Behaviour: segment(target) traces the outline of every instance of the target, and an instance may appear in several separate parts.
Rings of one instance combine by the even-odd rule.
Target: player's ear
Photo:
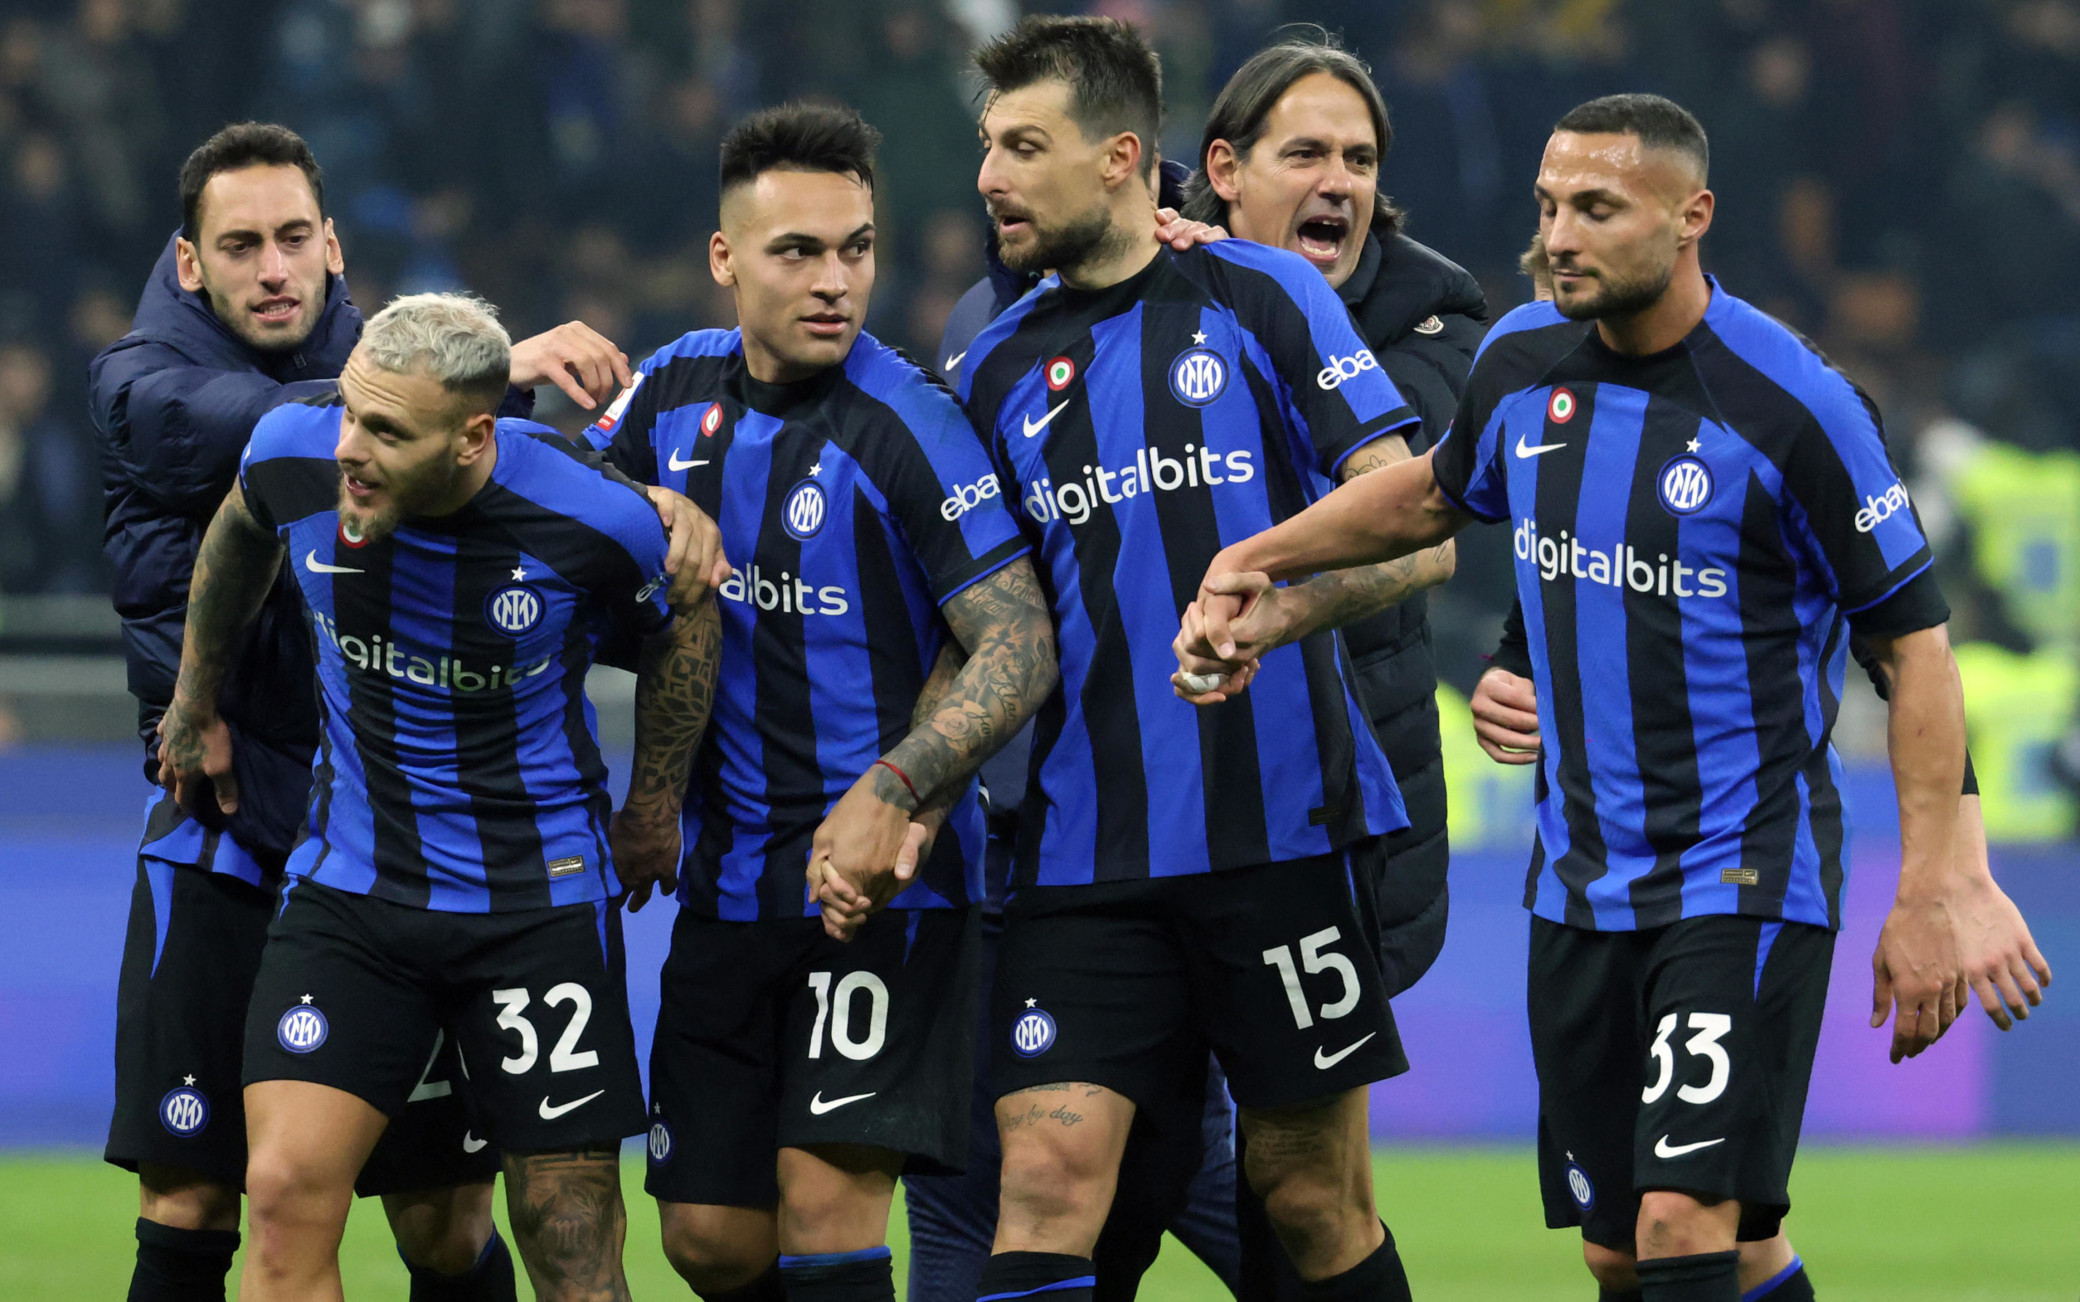
[[[726,287],[734,287],[736,280],[733,264],[733,252],[724,231],[718,230],[711,235],[709,246],[709,258],[711,275],[717,284]]]
[[[176,236],[176,259],[177,279],[182,289],[189,292],[201,292],[203,284],[200,266],[199,248],[184,236]]]
[[[1681,212],[1681,241],[1685,244],[1694,243],[1703,237],[1711,225],[1715,210],[1715,197],[1709,189],[1699,189],[1687,200]]]
[[[459,465],[470,466],[484,456],[493,445],[495,434],[495,415],[490,412],[476,412],[467,417],[461,431],[462,446],[458,459]]]
[[[1239,196],[1238,177],[1243,161],[1231,142],[1218,138],[1209,147],[1206,155],[1205,170],[1209,184],[1220,199],[1227,203],[1234,203]]]
[[[325,218],[323,222],[323,231],[327,271],[334,275],[342,274],[344,270],[343,253],[331,218]]]
[[[1108,140],[1103,156],[1101,175],[1106,188],[1110,190],[1139,177],[1139,167],[1143,153],[1143,143],[1137,134],[1132,132],[1121,132]]]

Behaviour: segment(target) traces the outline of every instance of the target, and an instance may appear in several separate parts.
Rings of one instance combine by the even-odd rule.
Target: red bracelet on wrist
[[[922,802],[914,785],[908,777],[902,770],[885,759],[877,759],[874,764],[884,767],[896,775],[910,793],[916,808],[921,808]]]

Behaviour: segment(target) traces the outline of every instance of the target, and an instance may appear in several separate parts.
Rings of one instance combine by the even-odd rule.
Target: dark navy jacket
[[[268,354],[250,348],[216,318],[204,295],[180,288],[171,238],[140,298],[131,332],[100,353],[89,366],[89,404],[101,453],[105,500],[105,550],[115,569],[114,605],[122,619],[129,688],[137,700],[148,778],[155,774],[156,727],[177,679],[189,583],[202,536],[233,479],[257,419],[283,402],[331,391],[362,329],[343,277],[330,276],[325,307],[308,340],[292,353]],[[275,868],[296,842],[310,786],[310,760],[319,730],[309,638],[293,587],[278,581],[250,632],[238,668],[228,675],[220,709],[231,730],[242,804],[224,830],[260,864]],[[212,866],[221,838],[182,819],[169,798],[156,808],[146,834],[147,852],[180,863]],[[242,863],[216,865],[252,878],[252,865]]]

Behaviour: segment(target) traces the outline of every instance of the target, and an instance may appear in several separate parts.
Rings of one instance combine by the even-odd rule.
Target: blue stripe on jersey
[[[916,365],[870,335],[862,335],[844,363],[847,377],[863,393],[890,408],[912,434],[936,476],[945,485],[960,487],[971,473],[964,468],[973,457],[956,462],[950,454],[955,448],[970,454],[979,447],[977,436],[956,403],[947,400],[944,390],[920,382]],[[980,557],[998,545],[1000,521],[991,514],[966,510],[955,521],[970,552]],[[969,579],[959,586],[963,589],[985,575]],[[950,592],[939,595],[941,602],[954,594]]]
[[[1596,815],[1605,849],[1606,871],[1586,892],[1599,929],[1629,929],[1634,925],[1630,885],[1654,869],[1656,860],[1646,841],[1644,792],[1635,752],[1625,590],[1605,584],[1575,584],[1577,665],[1597,678],[1599,691],[1582,693],[1582,711]],[[1600,390],[1583,450],[1582,483],[1613,486],[1630,483],[1648,402],[1646,393],[1607,386]],[[1629,495],[1615,490],[1579,494],[1574,539],[1624,538]],[[1525,402],[1518,409],[1535,418],[1540,411]],[[1518,425],[1520,436],[1537,422],[1527,418]]]
[[[469,844],[449,834],[442,815],[452,813],[456,793],[462,790],[455,712],[399,693],[393,700],[400,750],[408,736],[417,755],[404,769],[420,843],[460,861],[482,860],[482,847],[469,828]],[[399,566],[391,573],[390,630],[393,640],[409,647],[438,648],[451,641],[456,548],[452,538],[429,534],[418,541],[435,564]],[[434,853],[428,853],[428,908],[446,911],[488,912],[489,899],[480,881],[472,883],[439,870]]]

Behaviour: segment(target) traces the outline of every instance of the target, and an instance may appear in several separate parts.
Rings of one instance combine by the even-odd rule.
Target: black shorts
[[[1650,930],[1598,932],[1532,918],[1528,1018],[1540,1087],[1539,1168],[1548,1227],[1580,1226],[1584,1239],[1613,1249],[1632,1250],[1641,1192],[1663,1189],[1741,1202],[1740,1240],[1773,1238],[1790,1204],[1788,1188],[1824,1006],[1835,934],[1825,928],[1736,916],[1709,916]]]
[[[144,857],[139,862],[118,989],[115,1107],[104,1159],[134,1172],[144,1163],[195,1171],[226,1187],[243,1188],[247,1156],[241,1068],[248,1005],[278,894],[233,877]],[[465,1098],[442,1084],[456,1074],[451,1050],[428,1076],[434,1082],[393,1122],[355,1185],[363,1196],[491,1180],[498,1171],[498,1154],[471,1136]],[[422,1059],[435,1048],[435,1036],[421,1044]]]
[[[849,944],[826,937],[818,917],[730,923],[681,909],[661,977],[662,997],[651,1061],[652,1098],[646,1192],[665,1202],[769,1208],[777,1203],[777,1148],[832,1144],[866,1145],[905,1155],[908,1174],[942,1174],[964,1166],[972,1076],[973,1016],[980,951],[980,907],[956,909],[889,910],[873,915]]]
[[[1147,1108],[1168,1097],[1164,1067],[1199,1045],[1211,1045],[1240,1107],[1271,1107],[1320,1100],[1403,1072],[1407,1065],[1383,987],[1371,933],[1359,914],[1348,855],[1338,854],[1192,876],[1021,889],[1005,905],[1005,932],[992,992],[993,1083],[999,1097],[1043,1085],[1077,1081],[1103,1085]]]
[[[480,914],[419,909],[307,882],[295,882],[271,927],[246,1023],[245,1081],[297,1080],[332,1086],[362,1098],[395,1121],[432,1081],[428,1049],[440,1034],[458,1047],[481,1138],[509,1153],[561,1151],[617,1141],[644,1129],[641,1087],[629,1019],[619,912],[607,902]]]

